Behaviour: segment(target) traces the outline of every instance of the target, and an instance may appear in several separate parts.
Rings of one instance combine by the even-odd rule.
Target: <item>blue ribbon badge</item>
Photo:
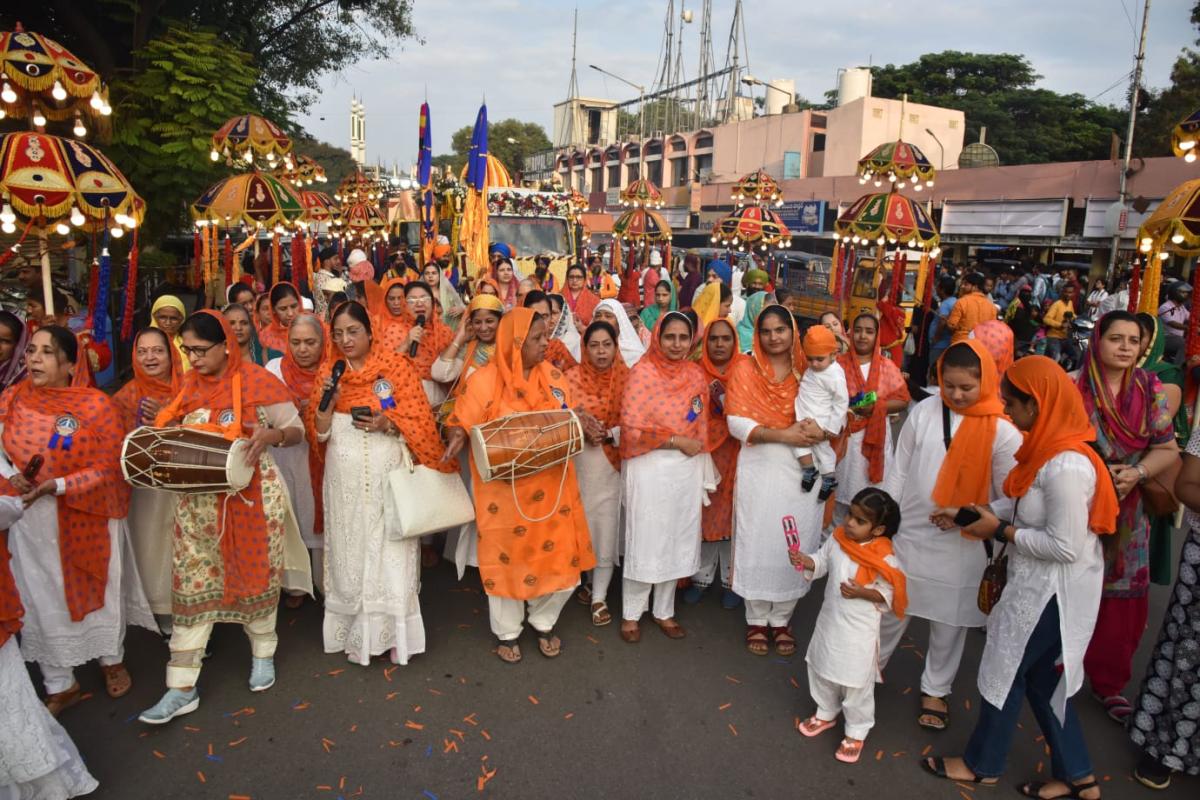
[[[560,403],[561,408],[566,409],[568,407],[565,401],[565,393],[559,388],[555,387],[551,387],[551,393],[556,400]]]
[[[391,383],[382,377],[377,379],[373,385],[373,392],[379,398],[381,410],[387,410],[396,408],[396,404],[393,397],[393,387]]]
[[[689,412],[687,413],[687,422],[694,422],[699,416],[703,408],[701,397],[697,395],[691,399]]]
[[[60,444],[63,451],[70,451],[74,434],[80,429],[80,423],[75,417],[69,414],[64,414],[56,419],[54,425],[54,432],[49,441],[48,448],[52,450],[58,448]]]
[[[709,391],[710,406],[715,417],[722,417],[724,414],[724,407],[725,389],[721,382],[715,380],[710,383]]]

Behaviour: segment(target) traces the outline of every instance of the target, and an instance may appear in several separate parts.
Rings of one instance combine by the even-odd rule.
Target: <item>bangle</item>
[[[669,440],[668,443],[668,447],[674,449],[675,447],[675,437],[676,436],[672,435]]]
[[[1149,476],[1148,470],[1139,462],[1134,465],[1134,468],[1138,471],[1139,475],[1138,484],[1144,484],[1148,480]]]

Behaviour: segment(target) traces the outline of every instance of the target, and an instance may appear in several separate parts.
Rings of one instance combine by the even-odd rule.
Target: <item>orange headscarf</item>
[[[432,380],[431,368],[433,364],[454,338],[455,332],[442,319],[436,294],[423,283],[410,282],[416,292],[428,289],[430,300],[430,310],[423,325],[424,333],[418,346],[416,356],[410,359],[415,366],[421,379]],[[407,302],[408,291],[406,291],[400,326],[400,337],[392,346],[392,350],[404,339],[416,324],[416,316]],[[407,350],[399,355],[409,358]]]
[[[311,312],[302,312],[293,320],[292,328],[303,318],[311,318],[321,332],[323,342],[320,359],[311,369],[300,366],[294,356],[289,335],[289,344],[280,362],[280,371],[284,382],[292,395],[293,401],[303,416],[318,384],[317,379],[324,365],[330,361],[329,336],[323,322]],[[315,438],[310,436],[308,452],[310,483],[314,498],[314,533],[323,533],[323,483],[324,463],[323,450],[315,446]]]
[[[846,535],[843,527],[838,527],[832,534],[845,554],[859,566],[855,579],[856,584],[866,587],[878,576],[882,576],[893,588],[892,610],[898,618],[903,618],[907,606],[906,577],[903,572],[885,561],[886,557],[893,555],[893,546],[891,540],[880,535],[865,543],[852,542]]]
[[[392,288],[404,286],[407,282],[405,278],[395,277],[385,281],[377,290],[372,289],[367,292],[367,302],[364,304],[368,311],[372,326],[372,333],[375,343],[387,352],[394,352],[403,339],[411,325],[407,320],[407,303],[403,301],[401,314],[393,316],[386,302],[387,295]],[[369,287],[374,285],[374,281],[369,281],[365,283]]]
[[[582,347],[581,360],[578,366],[565,373],[571,389],[571,394],[576,404],[603,424],[606,429],[619,425],[621,404],[629,371],[616,345],[615,328],[613,333],[614,349],[614,359],[610,367],[602,371],[593,365],[585,343]],[[620,455],[617,446],[605,444],[602,449],[615,470],[620,470]]]
[[[259,334],[260,343],[266,348],[272,349],[281,352],[286,352],[288,339],[287,328],[280,324],[274,313],[273,304],[268,299],[268,303],[272,306],[272,318],[270,324],[260,329]],[[300,300],[300,292],[291,282],[281,281],[272,286],[268,296],[279,286],[288,286],[295,291],[298,303],[302,304]]]
[[[133,365],[134,377],[113,395],[113,399],[122,412],[124,430],[129,431],[149,421],[141,419],[141,401],[145,398],[149,398],[161,404],[165,404],[178,394],[181,383],[181,377],[177,362],[178,355],[177,351],[164,332],[156,328],[146,328],[139,332],[133,340]],[[169,368],[168,376],[164,378],[155,378],[148,375],[136,357],[138,341],[149,332],[160,336],[166,345]]]
[[[795,400],[798,389],[803,354],[792,316],[782,305],[773,305],[763,308],[755,322],[753,357],[739,361],[730,371],[727,382],[726,415],[745,417],[772,428],[786,428],[795,422]],[[762,345],[758,327],[763,315],[774,309],[782,313],[794,331],[791,351],[792,371],[781,380],[775,380],[774,370]]]
[[[714,451],[722,445],[728,436],[728,429],[725,417],[725,409],[728,381],[738,363],[751,360],[749,356],[738,351],[738,341],[736,327],[730,318],[716,318],[702,332],[699,364],[705,373],[709,384],[709,399],[708,450]],[[711,360],[708,347],[710,334],[720,325],[728,326],[733,337],[733,356],[719,369]]]
[[[972,332],[974,338],[982,343],[994,359],[998,374],[1003,376],[1014,361],[1014,334],[1008,324],[1001,320],[993,319],[978,323]]]
[[[870,417],[863,417],[851,414],[845,433],[849,435],[865,430],[860,451],[868,462],[868,478],[873,484],[884,480],[887,414],[886,400],[893,399],[911,400],[908,388],[893,360],[883,358],[880,345],[880,333],[877,322],[877,331],[868,374],[864,382],[858,356],[852,349],[838,358],[846,376],[849,395],[853,397],[860,393],[876,392],[877,398]]]
[[[812,325],[806,332],[803,338],[803,350],[806,356],[817,357],[831,355],[837,352],[839,348],[839,344],[833,333],[823,325]]]
[[[988,503],[991,481],[992,450],[998,419],[1003,416],[1003,404],[999,395],[999,379],[992,356],[978,340],[966,340],[953,345],[946,352],[955,347],[969,347],[981,361],[980,393],[977,402],[965,409],[952,409],[964,417],[953,437],[939,472],[932,494],[933,501],[941,507]],[[942,374],[946,357],[944,353],[938,364],[939,385],[943,383]],[[942,402],[948,406],[949,402],[943,391]]]
[[[1115,532],[1119,503],[1112,482],[1106,475],[1108,468],[1102,458],[1088,443],[1095,440],[1096,434],[1077,387],[1057,363],[1045,356],[1028,356],[1015,362],[1005,375],[1012,387],[1037,399],[1038,415],[1016,454],[1016,465],[1006,479],[1003,491],[1012,498],[1021,497],[1029,490],[1042,466],[1055,455],[1067,451],[1080,453],[1090,460],[1096,472],[1095,492],[1089,516],[1089,528],[1093,533],[1106,534]]]
[[[660,339],[667,323],[677,320],[685,321],[691,331],[691,321],[681,312],[675,311],[662,315],[657,323],[647,352],[631,370],[622,404],[620,449],[622,458],[629,459],[642,455],[662,446],[674,435],[697,439],[708,448],[708,389],[705,373],[698,364],[685,358],[677,361],[670,360],[662,349]]]
[[[443,472],[454,472],[459,468],[455,461],[444,463],[440,461],[444,448],[438,435],[432,411],[413,365],[407,359],[385,352],[375,343],[361,367],[356,370],[348,366],[338,384],[338,396],[334,408],[336,412],[349,414],[354,407],[366,406],[377,412],[381,411],[400,431],[416,463]],[[327,362],[322,368],[314,386],[304,418],[311,442],[316,442],[315,415],[325,381],[331,374],[332,363]]]
[[[476,338],[472,338],[463,355],[463,364],[462,371],[451,390],[450,394],[452,398],[460,396],[465,389],[466,384],[467,372],[472,369],[477,369],[489,363],[495,350],[495,341],[489,346],[482,343]],[[491,295],[479,294],[474,297],[468,305],[464,317],[463,324],[471,324],[473,315],[476,311],[481,310],[492,312],[503,318],[504,312],[503,305],[499,298]]]
[[[515,308],[504,315],[498,327],[495,352],[491,363],[496,365],[501,379],[496,384],[493,399],[493,406],[513,407],[524,398],[545,399],[553,397],[547,371],[553,367],[544,361],[535,367],[525,377],[521,351],[525,339],[537,316],[533,310],[526,308]]]
[[[131,488],[124,482],[119,465],[122,440],[121,412],[108,396],[96,389],[77,387],[56,388],[36,386],[27,378],[0,394],[0,420],[3,424],[3,447],[16,469],[24,469],[36,454],[45,458],[37,483],[56,478],[65,478],[66,493],[57,497],[58,539],[66,603],[73,622],[104,606],[111,545],[108,520],[127,517]],[[19,496],[20,492],[5,479],[0,490],[6,495]]]

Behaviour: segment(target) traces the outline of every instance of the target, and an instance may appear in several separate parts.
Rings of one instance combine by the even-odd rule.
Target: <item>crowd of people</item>
[[[0,739],[0,780],[36,797],[74,797],[96,786],[56,717],[82,699],[74,669],[98,660],[108,695],[120,698],[133,686],[123,655],[124,629],[135,624],[168,636],[165,693],[139,720],[158,726],[199,708],[202,659],[215,623],[242,624],[250,644],[249,692],[267,691],[274,683],[278,608],[321,602],[323,650],[363,666],[380,657],[404,666],[426,650],[420,573],[444,558],[487,595],[493,653],[511,665],[523,660],[523,629],[531,627],[537,653],[551,660],[564,652],[557,622],[574,598],[599,628],[615,620],[613,580],[620,568],[619,639],[636,646],[646,617],[669,639],[684,639],[687,609],[720,583],[720,604],[745,613],[744,647],[753,656],[796,654],[793,612],[818,579],[827,579],[805,657],[813,708],[795,726],[807,738],[843,723],[836,759],[857,762],[874,722],[874,690],[914,616],[929,623],[914,725],[940,731],[952,724],[949,699],[970,628],[988,630],[976,683],[983,700],[965,753],[923,759],[926,771],[961,784],[998,782],[1024,701],[1030,704],[1051,753],[1050,779],[1021,786],[1029,797],[1101,796],[1072,697],[1084,685],[1139,749],[1136,775],[1146,786],[1166,787],[1173,773],[1200,773],[1197,687],[1200,537],[1189,516],[1177,584],[1145,679],[1134,681],[1132,662],[1148,622],[1149,584],[1171,582],[1174,497],[1200,510],[1200,434],[1189,437],[1183,369],[1164,354],[1187,325],[1186,294],[1173,286],[1158,317],[1128,313],[1128,288],[1082,290],[1064,276],[936,275],[937,303],[904,340],[885,330],[885,314],[825,315],[813,325],[794,315],[788,292],[766,271],[685,255],[676,271],[658,258],[619,274],[595,259],[568,267],[558,287],[543,261],[525,277],[499,242],[481,276],[460,275],[446,244],[422,270],[399,259],[378,275],[361,251],[321,250],[312,286],[232,284],[224,308],[189,311],[179,297],[161,295],[132,343],[133,378],[111,397],[93,387],[79,337],[55,321],[0,313],[0,433],[6,491],[0,501],[0,726],[28,734]],[[121,441],[141,426],[180,428],[221,438],[251,476],[243,489],[179,492],[124,482]],[[492,479],[478,436],[520,413],[577,421],[583,444],[546,468]],[[420,469],[466,487],[475,519],[429,536],[406,535],[393,506]],[[1089,344],[1071,375],[1059,364],[1058,333],[1074,315],[1095,320]],[[37,662],[46,696],[40,701],[23,662]]]

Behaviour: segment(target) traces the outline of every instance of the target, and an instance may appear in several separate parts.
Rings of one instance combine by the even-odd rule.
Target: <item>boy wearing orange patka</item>
[[[795,414],[798,421],[811,420],[817,423],[827,434],[830,439],[840,432],[846,421],[849,408],[848,390],[844,370],[837,362],[838,343],[832,332],[823,325],[812,325],[804,335],[803,348],[808,364],[800,382],[795,404]],[[820,475],[822,485],[817,499],[824,503],[836,488],[836,456],[829,440],[825,440],[809,447],[796,447],[794,452],[803,470],[802,487],[806,492],[811,491]]]

